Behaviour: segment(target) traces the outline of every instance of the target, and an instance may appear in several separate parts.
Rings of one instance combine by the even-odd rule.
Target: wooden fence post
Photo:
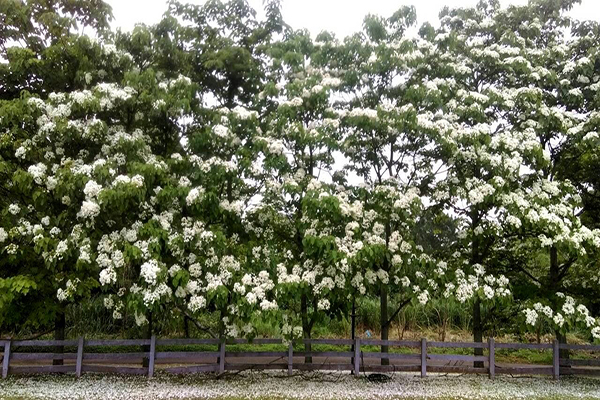
[[[7,340],[5,343],[4,348],[4,356],[2,370],[2,378],[7,378],[9,370],[10,356],[12,355],[10,354],[11,348],[11,340]]]
[[[425,338],[421,338],[421,377],[426,377],[426,373],[427,353],[427,342]]]
[[[294,343],[290,342],[288,348],[288,374],[290,377],[293,373],[293,344]]]
[[[81,337],[79,337],[77,354],[76,365],[76,376],[79,377],[81,376],[82,368],[82,363],[84,347],[84,339],[82,335]]]
[[[355,377],[358,377],[360,372],[360,338],[355,338],[354,353],[354,373]]]
[[[558,340],[555,339],[553,342],[553,377],[556,381],[557,380],[559,379],[560,371],[560,359],[559,344]]]
[[[494,379],[495,375],[495,344],[493,336],[488,338],[489,358],[489,375],[490,379]]]
[[[153,334],[151,337],[150,350],[148,368],[148,377],[152,379],[154,372],[155,361],[156,345],[156,335]]]
[[[222,341],[220,345],[220,349],[219,366],[219,374],[223,374],[225,370],[225,348],[226,346],[225,339],[222,339]]]

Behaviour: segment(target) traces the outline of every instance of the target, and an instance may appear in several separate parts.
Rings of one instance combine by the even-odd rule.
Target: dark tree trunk
[[[55,319],[55,325],[54,340],[65,340],[65,336],[66,318],[64,310],[62,310],[56,314]],[[64,353],[64,346],[57,346],[55,349],[55,353],[62,354]],[[63,365],[64,362],[63,359],[53,359],[53,365]]]
[[[312,327],[309,321],[308,312],[308,300],[306,295],[302,293],[301,298],[301,309],[302,321],[303,335],[304,339],[311,339],[311,333]],[[312,345],[309,343],[304,344],[304,348],[306,352],[312,352]],[[305,363],[310,364],[312,363],[312,356],[305,356]]]
[[[184,316],[184,334],[185,338],[190,338],[189,323],[188,317],[186,316]]]
[[[388,310],[388,293],[387,286],[382,284],[380,292],[380,314],[381,336],[381,340],[388,340],[389,338]],[[381,353],[389,353],[389,346],[385,345],[381,345]],[[389,358],[381,358],[381,365],[389,365]]]
[[[356,335],[356,303],[355,298],[354,296],[352,302],[351,321],[351,339],[355,341]]]
[[[549,283],[548,287],[551,291],[547,294],[550,298],[554,299],[553,304],[554,311],[558,309],[558,302],[556,296],[556,292],[560,291],[560,286],[561,281],[560,276],[560,268],[558,258],[558,251],[555,246],[551,246],[550,251],[550,260]],[[557,341],[562,344],[566,344],[567,340],[566,336],[558,331],[556,331],[555,334]],[[559,357],[562,359],[567,359],[570,357],[568,349],[559,349]]]
[[[380,310],[381,340],[389,340],[389,328],[390,326],[388,304],[388,286],[382,283],[380,291]],[[389,239],[391,235],[391,226],[388,221],[385,225],[385,233],[386,247],[389,246]],[[383,267],[384,270],[389,273],[389,265],[386,257],[384,258]],[[381,345],[381,353],[389,353],[389,346],[385,345]],[[381,358],[381,365],[389,365],[389,358]]]
[[[474,234],[474,233],[480,222],[480,218],[478,210],[473,210],[471,214],[471,228],[473,233],[471,253],[471,266],[475,266],[477,264],[481,264],[483,258],[481,253],[480,244],[480,240],[478,236]],[[481,300],[477,297],[474,302],[473,309],[473,336],[474,342],[483,343],[483,328],[481,310]],[[483,356],[483,348],[474,348],[474,356]],[[474,368],[483,368],[483,362],[479,361],[474,361]]]

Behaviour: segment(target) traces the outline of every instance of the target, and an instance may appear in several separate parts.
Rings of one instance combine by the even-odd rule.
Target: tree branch
[[[559,273],[558,275],[559,279],[562,279],[567,273],[570,267],[574,264],[577,259],[577,257],[573,258],[571,258],[567,261],[562,264],[559,268]]]
[[[524,273],[527,276],[531,279],[538,283],[542,284],[542,282],[523,267],[519,266],[517,266],[517,269]]]
[[[403,301],[392,315],[389,320],[385,323],[384,327],[388,327],[402,309],[409,303],[410,303],[411,299],[410,298]]]
[[[186,317],[192,322],[197,329],[206,333],[212,337],[210,338],[216,338],[216,334],[215,336],[208,328],[202,326],[196,319],[191,316],[184,310],[179,307],[178,306],[178,310]]]

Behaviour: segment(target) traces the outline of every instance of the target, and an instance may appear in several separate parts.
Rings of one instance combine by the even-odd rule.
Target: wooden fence
[[[151,339],[133,340],[87,340],[81,337],[77,340],[0,340],[0,349],[3,348],[2,367],[2,377],[6,378],[10,374],[55,373],[75,373],[78,377],[85,372],[134,374],[152,376],[156,370],[177,374],[207,372],[222,374],[229,371],[277,369],[287,370],[290,375],[295,371],[327,370],[350,371],[356,376],[366,372],[416,371],[424,378],[428,372],[455,373],[483,373],[492,378],[497,374],[526,375],[550,375],[557,379],[562,375],[600,375],[600,359],[560,359],[560,349],[592,351],[600,351],[600,346],[560,344],[556,341],[552,344],[497,343],[490,337],[487,342],[439,342],[423,339],[419,341],[314,339],[299,341],[296,346],[349,346],[348,351],[297,351],[291,343],[285,351],[227,351],[227,346],[248,344],[248,340],[240,339],[222,341],[218,339],[157,339],[154,335]],[[528,349],[552,352],[553,365],[511,364],[497,362],[496,351],[505,349]],[[487,350],[485,355],[447,354],[438,350],[457,349],[470,352],[476,348]],[[282,345],[282,339],[256,339],[250,343],[256,345]],[[213,345],[216,350],[171,350],[192,345]],[[135,348],[134,352],[115,352],[115,346]],[[382,353],[374,346],[389,346],[390,352]],[[56,351],[57,347],[61,349],[70,348],[77,351]],[[110,352],[102,352],[108,345]],[[476,361],[483,366],[474,367]]]

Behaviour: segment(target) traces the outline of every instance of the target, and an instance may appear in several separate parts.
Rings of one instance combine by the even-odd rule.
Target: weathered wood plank
[[[577,350],[598,351],[600,351],[600,345],[590,345],[572,344],[568,344],[560,343],[559,346],[560,349]]]
[[[219,339],[157,339],[157,346],[178,345],[217,345],[220,343]]]
[[[461,366],[445,365],[441,366],[429,365],[427,367],[428,371],[432,372],[441,373],[489,373],[488,368],[477,368],[470,366]]]
[[[151,337],[150,352],[149,356],[148,371],[148,377],[152,379],[154,372],[155,361],[156,345],[156,336],[153,334]]]
[[[228,357],[237,358],[244,358],[265,357],[280,357],[282,358],[287,357],[288,353],[287,351],[278,351],[280,352],[274,351],[259,351],[255,352],[226,352],[224,357],[230,358]],[[298,352],[297,355],[301,355]]]
[[[560,365],[579,366],[596,366],[600,367],[600,359],[560,359]],[[14,353],[13,356],[14,358]]]
[[[80,337],[78,341],[78,347],[76,363],[76,376],[79,377],[81,376],[81,372],[84,350],[84,338]]]
[[[6,341],[4,345],[3,361],[2,372],[2,379],[7,378],[9,371],[9,367],[11,355],[11,341]]]
[[[127,360],[131,359],[131,361],[141,359],[148,356],[150,353],[142,352],[130,352],[128,353],[85,353],[83,356],[83,360],[89,361],[92,360]]]
[[[223,370],[232,371],[259,370],[284,370],[288,369],[288,363],[271,363],[267,364],[245,363],[226,363]]]
[[[426,377],[427,365],[427,342],[425,338],[422,338],[421,343],[421,377]]]
[[[189,359],[192,360],[206,358],[215,358],[219,357],[220,353],[216,351],[214,352],[157,352],[155,355],[157,360],[168,359],[185,360]],[[146,353],[139,353],[142,354]]]
[[[334,345],[345,345],[349,346],[353,344],[353,341],[350,339],[302,339],[301,343],[306,344],[321,345],[319,344]]]
[[[86,341],[86,346],[135,346],[150,345],[151,339],[103,339],[101,340],[90,340]]]
[[[301,363],[296,365],[296,369],[301,370],[307,371],[320,370],[327,370],[348,371],[352,371],[354,367],[352,364],[307,364]]]
[[[307,352],[303,351],[295,352],[296,356],[300,356],[307,357],[305,356],[320,357],[353,357],[354,353],[352,352],[338,351],[324,351],[320,352],[316,351]]]
[[[459,355],[453,354],[428,354],[428,359],[432,360],[455,361],[464,361],[468,362],[481,361],[488,361],[488,356]]]
[[[553,367],[543,367],[539,366],[533,367],[504,367],[496,366],[496,373],[499,374],[526,375],[552,375],[553,371]]]
[[[363,364],[362,367],[363,372],[417,372],[421,370],[420,364],[410,365],[373,365]]]
[[[480,342],[444,342],[435,341],[431,342],[427,342],[427,347],[444,348],[488,348],[488,343]]]
[[[389,353],[373,352],[363,352],[361,355],[362,358],[367,359],[379,359],[383,358],[394,359],[413,360],[417,361],[421,359],[421,354],[418,354]]]
[[[552,349],[552,344],[542,343],[538,344],[528,343],[500,343],[496,342],[495,345],[496,349],[532,349],[536,350],[547,349]]]
[[[12,347],[23,346],[39,347],[60,346],[77,346],[78,342],[75,340],[16,340],[12,342]]]
[[[272,344],[282,344],[282,339],[268,338],[257,338],[251,341],[247,339],[227,339],[226,343],[229,344],[253,344],[257,345]]]
[[[213,372],[218,371],[220,365],[216,364],[209,364],[205,365],[185,366],[171,367],[162,369],[162,371],[167,372],[173,374],[187,374],[205,372]]]
[[[8,369],[10,374],[34,374],[57,373],[61,373],[74,372],[74,365],[44,365],[42,366],[12,366]]]
[[[420,341],[397,341],[391,340],[369,339],[361,339],[361,345],[368,346],[372,345],[376,346],[387,345],[393,347],[401,347],[418,348],[422,345]]]
[[[82,372],[92,372],[109,373],[124,374],[143,375],[147,375],[148,371],[148,367],[128,367],[107,365],[87,364],[82,364]]]
[[[256,338],[251,341],[248,343],[253,344],[261,345],[264,344],[282,344],[283,340],[279,338]]]
[[[13,360],[30,360],[43,361],[59,359],[72,360],[77,358],[77,353],[12,353],[11,356]]]
[[[600,376],[600,369],[590,368],[568,368],[561,371],[562,376],[563,375],[575,375],[594,376]]]

